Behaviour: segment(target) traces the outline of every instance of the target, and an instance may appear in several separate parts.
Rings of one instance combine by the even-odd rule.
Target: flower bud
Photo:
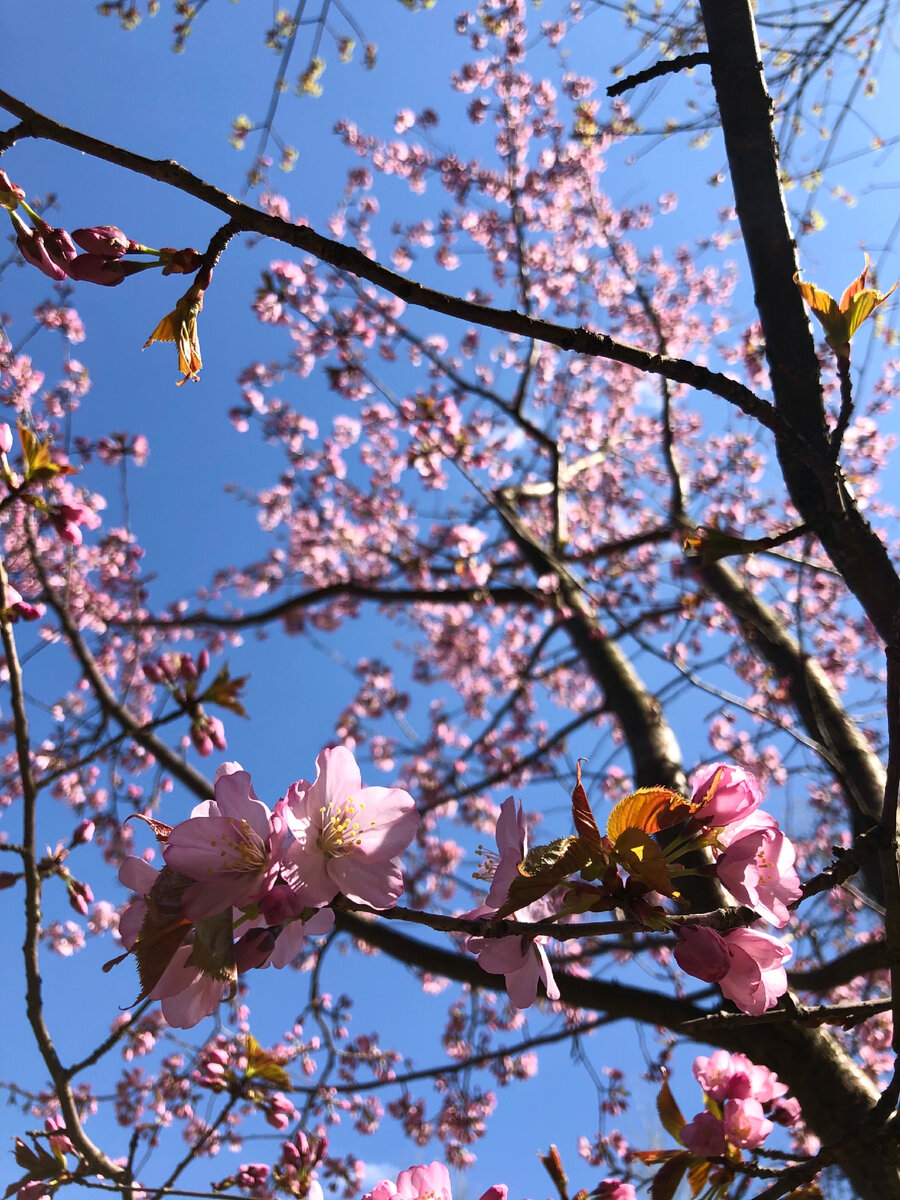
[[[204,257],[195,249],[191,247],[179,250],[169,247],[163,247],[160,252],[160,259],[163,263],[163,275],[176,274],[187,274],[192,273],[201,267]]]
[[[134,242],[117,227],[112,225],[104,225],[74,230],[72,236],[77,245],[90,254],[99,256],[105,259],[117,259],[128,252],[134,252],[138,244]]]
[[[95,822],[90,819],[84,819],[75,830],[72,839],[72,846],[87,844],[93,839],[96,827]]]
[[[13,444],[13,436],[11,428],[8,423],[4,422],[0,424],[0,451],[4,454],[8,454],[12,448]]]
[[[7,210],[12,211],[18,206],[19,201],[24,200],[26,194],[23,188],[12,183],[4,171],[0,169],[0,207],[6,208]]]
[[[116,286],[122,282],[126,276],[124,264],[94,253],[86,253],[77,256],[67,267],[67,275],[76,281],[87,282],[104,286]]]
[[[89,885],[73,878],[69,877],[66,881],[69,903],[73,910],[82,916],[87,916],[90,903],[94,902],[94,895]]]

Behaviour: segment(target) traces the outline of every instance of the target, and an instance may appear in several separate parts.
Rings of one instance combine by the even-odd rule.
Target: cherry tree
[[[258,140],[243,200],[179,164],[112,143],[2,91],[0,202],[11,218],[9,272],[43,273],[49,289],[35,328],[80,340],[79,297],[96,288],[112,306],[157,269],[171,286],[171,307],[133,342],[171,360],[182,404],[202,390],[209,300],[249,234],[268,254],[252,307],[278,356],[247,362],[225,407],[238,448],[258,438],[278,460],[269,478],[240,491],[259,528],[252,557],[220,566],[171,604],[154,601],[152,557],[88,481],[131,479],[150,449],[138,432],[79,433],[90,374],[70,359],[54,381],[10,318],[2,347],[0,632],[4,654],[2,868],[9,923],[19,928],[27,1020],[46,1078],[3,1078],[21,1121],[6,1195],[35,1200],[69,1187],[124,1195],[451,1197],[446,1166],[472,1167],[503,1088],[538,1072],[546,1044],[596,1042],[608,1026],[644,1026],[655,1039],[646,1066],[660,1127],[646,1144],[586,1119],[566,1147],[538,1146],[546,1172],[532,1186],[578,1197],[758,1196],[900,1196],[892,981],[900,956],[897,806],[900,783],[900,583],[894,563],[897,514],[880,492],[890,455],[891,289],[876,287],[867,254],[840,285],[807,267],[794,239],[821,224],[813,207],[788,208],[813,91],[852,43],[862,86],[876,78],[875,17],[830,13],[814,35],[771,14],[744,5],[702,0],[696,15],[625,13],[636,40],[652,32],[660,61],[594,81],[566,58],[596,6],[487,0],[455,19],[459,63],[444,101],[466,112],[472,156],[441,143],[437,110],[402,108],[388,138],[347,117],[335,130],[351,166],[326,232],[310,224],[271,180],[273,146],[287,168],[296,156],[281,134],[286,73],[305,29],[313,39],[296,87],[313,101],[330,54],[378,59],[351,9],[278,15],[265,36],[280,59],[268,114],[233,121],[234,144]],[[314,761],[293,763],[278,795],[257,795],[258,764],[228,758],[235,723],[249,716],[246,635],[276,638],[283,652],[371,643],[349,662],[353,692]],[[664,243],[675,191],[622,200],[606,185],[605,166],[646,134],[651,90],[688,72],[697,97],[670,127],[682,139],[721,135],[727,205],[691,246]],[[202,205],[207,244],[150,247],[99,209],[93,225],[70,228],[65,194],[49,205],[17,168],[17,152],[38,138]],[[405,1000],[443,995],[440,1063],[354,1030],[377,955]],[[62,1039],[54,997],[87,941],[104,947],[90,999],[105,1012],[102,1040]],[[365,1175],[366,1138],[393,1120],[409,1140],[408,1168],[379,1183]],[[253,994],[278,971],[286,996],[281,1036],[258,1041]],[[177,4],[176,47],[183,49],[203,6]],[[626,1085],[610,1070],[605,1112],[627,1108]],[[327,422],[311,417],[304,388],[328,389]],[[827,151],[805,170],[818,180],[836,168]],[[259,764],[271,753],[262,721],[252,735]],[[101,5],[131,27],[138,5]],[[503,1200],[506,1185],[482,1179],[483,1200]],[[306,671],[297,691],[315,704],[317,682]],[[400,188],[419,205],[389,207]],[[260,1128],[276,1136],[256,1154]]]

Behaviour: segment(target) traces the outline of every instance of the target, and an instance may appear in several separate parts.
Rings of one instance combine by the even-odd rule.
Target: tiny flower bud
[[[76,257],[67,267],[67,275],[76,281],[87,282],[103,286],[116,286],[122,282],[126,276],[125,265],[115,260],[103,257],[94,253],[84,253]]]
[[[0,451],[4,454],[8,454],[12,448],[13,444],[13,435],[9,423],[0,423]]]
[[[77,245],[90,254],[99,256],[105,259],[116,259],[129,252],[133,252],[137,244],[127,237],[117,226],[105,225],[74,230],[72,236]]]
[[[72,846],[80,845],[89,843],[93,838],[96,827],[94,820],[86,819],[79,824],[74,833],[72,839]]]
[[[89,885],[70,877],[66,881],[70,906],[81,916],[87,916],[90,903],[94,902],[94,895]]]

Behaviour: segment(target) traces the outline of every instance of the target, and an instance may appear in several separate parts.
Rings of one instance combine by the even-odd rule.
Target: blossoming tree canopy
[[[482,0],[459,14],[424,0],[279,9],[175,4],[174,61],[163,57],[164,5],[114,2],[83,13],[8,0],[11,32],[0,100],[0,205],[8,214],[0,345],[0,772],[0,886],[9,994],[3,1130],[16,1162],[5,1195],[30,1200],[98,1187],[112,1194],[452,1200],[452,1188],[495,1200],[553,1192],[561,1200],[853,1196],[900,1198],[894,1019],[900,889],[896,843],[900,762],[897,516],[884,481],[895,424],[893,213],[862,152],[892,136],[890,9],[812,10],[796,23],[764,3],[640,11],[566,0]],[[648,1131],[643,1087],[654,1090],[659,1128]]]

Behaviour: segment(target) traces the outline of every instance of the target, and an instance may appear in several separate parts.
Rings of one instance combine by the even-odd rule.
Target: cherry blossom
[[[253,790],[251,776],[236,763],[225,763],[216,770],[214,800],[196,805],[189,819],[175,826],[169,833],[163,852],[167,866],[195,881],[185,891],[182,903],[184,913],[191,921],[198,921],[232,907],[242,907],[257,899],[266,889],[271,866],[270,857],[271,812],[258,798]]]
[[[789,905],[801,898],[802,890],[794,864],[796,855],[791,841],[782,833],[774,819],[756,812],[746,821],[739,821],[727,826],[723,833],[728,835],[725,848],[716,861],[716,870],[719,878],[738,901],[752,908],[777,927],[784,927],[790,919]],[[762,826],[745,831],[747,824]]]
[[[705,827],[727,825],[749,815],[761,804],[762,798],[756,779],[747,770],[723,763],[714,763],[697,770],[692,777],[693,801],[699,806],[693,815],[693,821]]]
[[[412,797],[401,789],[362,785],[361,774],[352,753],[342,746],[324,750],[318,757],[315,782],[298,781],[287,791],[284,816],[295,841],[285,852],[285,863],[296,870],[304,885],[309,904],[315,907],[329,903],[338,893],[376,908],[392,908],[404,888],[398,857],[413,838],[420,820]]]
[[[451,1182],[446,1166],[442,1163],[433,1160],[432,1164],[415,1166],[400,1172],[395,1183],[388,1180],[383,1180],[364,1196],[363,1200],[452,1200]],[[480,1200],[506,1200],[508,1190],[505,1185],[494,1185],[481,1195]]]
[[[688,974],[709,982],[717,982],[725,996],[730,999],[743,1011],[753,1015],[759,1015],[774,1005],[787,990],[786,972],[783,965],[792,955],[791,949],[771,936],[753,929],[734,929],[721,934],[707,927],[680,928],[674,954],[678,963]]]

